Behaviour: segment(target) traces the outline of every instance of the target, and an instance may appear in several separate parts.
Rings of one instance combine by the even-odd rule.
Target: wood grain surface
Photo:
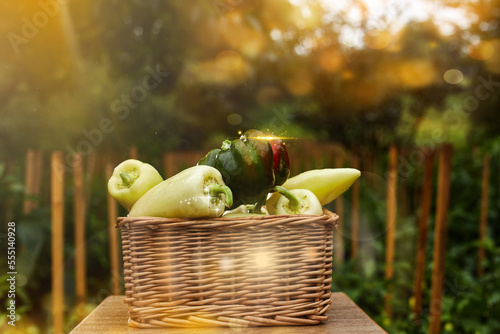
[[[306,326],[236,328],[204,327],[206,328],[174,328],[168,329],[168,333],[177,334],[195,333],[200,334],[213,334],[238,333],[251,334],[255,333],[264,334],[276,333],[283,334],[291,334],[295,333],[306,334],[320,334],[324,333],[347,334],[372,334],[387,333],[366,314],[344,293],[338,292],[333,294],[333,303],[331,308],[328,312],[329,320],[318,325]],[[124,296],[109,296],[100,305],[71,332],[72,334],[89,333],[122,333],[155,334],[167,332],[166,328],[150,329],[139,329],[128,326],[128,315],[126,306],[124,302]]]

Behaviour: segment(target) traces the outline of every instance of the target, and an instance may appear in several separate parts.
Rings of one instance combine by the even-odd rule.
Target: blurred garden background
[[[331,144],[341,149],[345,168],[360,163],[358,252],[354,258],[348,231],[353,214],[352,189],[343,196],[344,259],[334,267],[333,290],[345,292],[388,333],[428,333],[435,204],[432,200],[421,316],[415,321],[413,289],[417,234],[423,182],[423,156],[445,143],[453,144],[451,183],[442,310],[442,333],[498,333],[500,329],[500,169],[500,0],[439,1],[435,0],[267,0],[117,1],[20,0],[0,3],[0,216],[2,220],[0,269],[0,331],[8,333],[51,333],[51,255],[50,152],[61,151],[66,174],[64,248],[65,329],[68,333],[79,321],[76,309],[73,214],[74,184],[70,176],[75,166],[74,153],[85,160],[86,314],[111,293],[109,242],[105,158],[117,163],[133,154],[163,171],[165,152],[204,152],[253,127],[284,137],[292,149],[306,142],[318,148],[325,158],[332,159],[331,150],[321,150]],[[387,169],[389,147],[398,147],[396,252],[393,277],[385,278]],[[15,329],[7,324],[7,222],[16,222],[17,320]],[[39,192],[27,198],[35,205],[25,210],[27,152],[42,152]],[[481,195],[488,184],[485,238],[480,241]],[[307,155],[297,150],[291,158],[308,166]],[[383,301],[390,288],[392,312],[388,315]],[[485,249],[484,261],[478,263],[478,249]],[[489,168],[487,181],[483,183],[485,163]],[[438,182],[433,182],[433,200]],[[317,160],[311,167],[323,167]]]

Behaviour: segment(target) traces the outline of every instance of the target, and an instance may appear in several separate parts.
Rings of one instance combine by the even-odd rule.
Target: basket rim
[[[323,215],[300,214],[296,215],[275,215],[255,216],[231,217],[203,218],[169,218],[144,216],[138,217],[118,217],[115,227],[118,228],[129,227],[130,225],[137,226],[145,225],[153,228],[158,225],[167,225],[171,227],[189,226],[198,228],[249,227],[264,227],[294,225],[312,224],[312,223],[324,225],[333,224],[335,228],[339,219],[338,214],[332,212],[327,209],[323,208]]]

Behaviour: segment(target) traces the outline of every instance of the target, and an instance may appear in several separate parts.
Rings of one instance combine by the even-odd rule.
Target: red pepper
[[[274,138],[269,140],[273,151],[274,171],[275,179],[274,186],[279,186],[286,182],[290,174],[290,165],[289,156],[285,144],[280,138]]]

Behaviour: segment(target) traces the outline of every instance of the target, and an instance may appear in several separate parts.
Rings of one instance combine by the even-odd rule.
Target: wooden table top
[[[387,333],[366,314],[344,293],[338,292],[333,294],[333,302],[331,308],[328,312],[329,321],[321,324],[310,326],[268,327],[238,328],[222,328],[218,327],[192,328],[185,329],[181,328],[169,328],[167,333],[178,334],[220,334],[230,333],[245,334],[292,334],[296,333],[305,334],[355,334],[372,334]],[[147,334],[158,334],[165,331],[165,329],[139,329],[128,326],[128,316],[127,307],[124,301],[124,296],[109,296],[77,326],[73,329],[72,334],[87,333],[124,333]]]

